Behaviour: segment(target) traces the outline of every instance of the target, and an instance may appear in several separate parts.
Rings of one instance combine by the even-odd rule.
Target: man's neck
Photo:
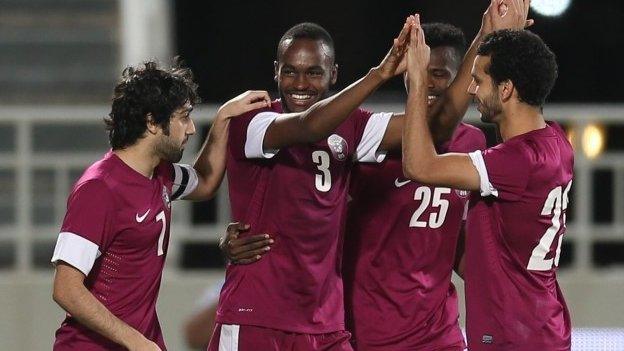
[[[498,126],[501,137],[504,141],[509,140],[510,138],[536,130],[544,128],[546,125],[545,121],[540,109],[524,104],[520,104],[503,112],[503,116]]]
[[[115,150],[114,153],[127,165],[134,170],[147,178],[152,179],[154,168],[160,163],[160,159],[153,154],[153,149],[143,141],[136,144],[123,149]]]

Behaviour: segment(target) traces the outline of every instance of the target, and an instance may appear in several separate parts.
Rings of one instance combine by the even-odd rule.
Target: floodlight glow
[[[571,0],[531,0],[531,8],[538,13],[545,16],[558,16],[562,14],[569,7]]]
[[[605,143],[605,133],[603,127],[595,124],[590,124],[585,127],[583,132],[582,141],[582,147],[585,154],[589,159],[594,159],[598,157],[603,151]]]

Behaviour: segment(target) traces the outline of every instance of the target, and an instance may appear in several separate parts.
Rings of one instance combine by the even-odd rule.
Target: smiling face
[[[481,121],[488,123],[494,123],[499,121],[502,114],[502,103],[499,94],[498,86],[487,72],[490,62],[490,57],[478,55],[475,59],[471,73],[473,79],[468,89],[468,93],[471,94],[478,105],[477,108],[481,115]]]
[[[431,49],[430,56],[430,62],[427,69],[428,73],[428,92],[427,103],[429,108],[430,108],[439,102],[439,98],[451,84],[457,73],[459,64],[455,49],[449,46],[440,46],[435,48]],[[409,86],[409,81],[406,73],[404,75],[404,82],[407,90]]]
[[[189,136],[193,135],[196,131],[194,123],[190,116],[190,114],[193,108],[190,102],[186,102],[183,106],[175,110],[172,114],[169,123],[168,130],[163,130],[158,141],[155,146],[156,154],[162,159],[174,163],[179,162],[182,157],[186,142],[188,141]]]
[[[327,96],[331,85],[336,82],[337,74],[337,67],[334,63],[333,51],[322,40],[302,39],[288,39],[281,44],[279,58],[275,63],[275,79],[278,84],[278,88],[285,112],[299,112],[304,111],[312,105]]]

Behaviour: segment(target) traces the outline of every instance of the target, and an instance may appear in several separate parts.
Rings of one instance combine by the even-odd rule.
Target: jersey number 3
[[[559,232],[562,226],[565,227],[566,217],[565,211],[568,204],[568,194],[572,183],[571,180],[563,190],[561,186],[557,187],[550,192],[545,202],[541,215],[544,216],[552,215],[552,225],[546,231],[541,238],[537,246],[533,250],[527,268],[528,270],[539,271],[546,271],[551,269],[555,266],[558,266],[560,257],[563,233],[559,234],[558,242],[554,258],[545,259],[548,253],[556,236]]]
[[[321,151],[317,150],[312,153],[312,160],[315,164],[320,173],[315,173],[315,185],[316,189],[322,192],[328,192],[331,188],[331,174],[329,170],[330,163],[330,159],[329,154],[325,151]]]

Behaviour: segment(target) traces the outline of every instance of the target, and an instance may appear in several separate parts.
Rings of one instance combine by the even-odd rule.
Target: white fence
[[[46,268],[65,208],[66,198],[73,182],[86,166],[100,157],[108,148],[102,120],[108,112],[108,106],[71,107],[67,106],[21,107],[0,107],[0,258],[0,300],[3,304],[0,326],[0,338],[8,349],[49,350],[53,337],[52,333],[63,315],[51,300],[50,289],[52,270]],[[587,158],[583,152],[576,151],[574,217],[569,223],[565,242],[574,245],[571,265],[561,271],[560,278],[572,311],[575,325],[589,327],[624,327],[624,267],[598,268],[592,258],[592,247],[597,242],[624,243],[624,152],[613,153],[607,152],[594,159]],[[214,223],[198,225],[191,222],[190,203],[176,202],[166,273],[159,306],[170,349],[183,349],[179,328],[184,314],[193,308],[192,300],[203,286],[218,275],[218,271],[190,272],[180,266],[181,247],[188,242],[214,243],[230,218],[226,187],[222,187],[216,202],[216,219]],[[588,124],[624,124],[624,105],[550,105],[544,111],[548,117],[573,127],[577,141]],[[598,169],[613,171],[613,222],[604,224],[592,224],[592,210],[595,204],[592,183],[593,172]],[[193,117],[200,126],[208,124],[217,106],[205,105],[195,110]],[[403,111],[403,105],[378,103],[366,106],[374,111]],[[193,153],[202,141],[200,136],[195,136],[187,149],[186,160],[193,160]],[[476,122],[476,113],[471,109],[466,120]]]

